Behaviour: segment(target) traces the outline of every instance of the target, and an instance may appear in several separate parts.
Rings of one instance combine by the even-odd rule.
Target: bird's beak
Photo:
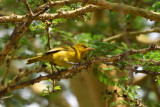
[[[88,51],[94,50],[94,48],[86,48],[87,52]]]

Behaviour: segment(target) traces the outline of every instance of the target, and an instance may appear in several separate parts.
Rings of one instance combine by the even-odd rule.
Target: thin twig
[[[147,63],[151,63],[151,65],[160,65],[160,61],[149,60],[139,59],[132,59],[130,60],[137,61],[138,61],[142,63],[144,62]]]
[[[50,41],[51,38],[49,28],[51,24],[52,23],[48,21],[44,22],[46,23],[46,28],[45,28],[47,32],[47,36],[48,40],[47,42],[47,46],[49,49],[50,50],[51,50]],[[52,71],[53,72],[54,72],[53,65],[54,64],[50,63]]]
[[[49,49],[50,50],[51,50],[50,41],[51,38],[49,37],[51,37],[50,34],[49,28],[51,24],[52,23],[48,21],[44,22],[46,23],[46,27],[45,28],[47,32],[47,36],[48,40],[47,42],[47,46]]]
[[[40,11],[34,15],[34,19],[35,19],[40,15],[47,11],[49,9],[48,5]]]
[[[13,94],[10,94],[12,95],[2,97],[1,99],[0,97],[0,100],[3,100],[13,97]]]
[[[49,27],[51,26],[51,22],[47,21],[46,22],[46,28],[45,28],[47,32],[48,42],[47,41],[47,46],[49,49],[50,50],[51,50],[50,41],[51,37],[50,39],[51,36],[50,35]],[[53,87],[53,91],[51,92],[54,92],[55,83],[55,79],[53,78],[52,80],[53,84],[52,82]],[[50,62],[52,73],[54,73],[53,64],[51,63]]]
[[[155,32],[158,32],[159,34],[160,30],[160,29],[152,29],[144,31],[139,31],[127,32],[128,35],[131,36],[143,34]],[[121,34],[117,34],[107,38],[102,41],[106,41],[104,42],[112,40],[119,38],[123,35],[125,34],[123,33],[119,33]]]
[[[50,1],[40,6],[34,10],[34,12],[38,12],[48,5],[49,7],[50,8],[54,6],[63,6],[64,5],[77,3],[83,1],[81,0],[58,0],[56,1]]]
[[[16,48],[17,48],[17,44],[16,44],[12,52],[11,57],[10,59],[7,59],[7,65],[6,63],[7,67],[7,68],[6,72],[5,72],[3,77],[1,81],[0,87],[3,87],[7,76],[10,70],[9,69],[12,61],[15,54]]]
[[[33,16],[34,15],[27,1],[28,0],[23,0],[23,1],[25,4],[29,13],[29,15]]]

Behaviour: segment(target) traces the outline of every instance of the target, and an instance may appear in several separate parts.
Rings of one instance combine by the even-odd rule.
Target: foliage
[[[90,47],[95,48],[84,59],[82,63],[98,58],[109,58],[113,57],[117,55],[122,55],[127,52],[133,49],[140,49],[144,48],[149,47],[149,44],[141,43],[137,40],[135,36],[128,35],[128,32],[137,31],[150,27],[144,18],[130,15],[125,15],[121,13],[105,10],[100,10],[94,14],[91,12],[80,15],[71,19],[65,18],[60,18],[52,20],[46,20],[41,21],[37,20],[34,20],[29,27],[29,30],[18,40],[18,44],[15,50],[14,56],[12,59],[12,53],[14,49],[10,52],[6,59],[0,67],[0,80],[9,67],[9,75],[6,79],[5,83],[7,83],[15,77],[24,72],[28,72],[31,70],[36,71],[37,67],[40,68],[44,66],[42,62],[30,65],[26,65],[26,59],[36,55],[40,53],[44,53],[49,50],[48,41],[50,41],[50,47],[53,48],[59,46],[65,46],[63,45],[71,46],[76,43],[82,42],[87,44]],[[139,53],[131,55],[125,55],[120,59],[115,61],[101,63],[90,66],[93,67],[93,73],[96,79],[103,84],[104,90],[103,88],[102,97],[104,102],[108,100],[113,101],[114,95],[115,95],[124,99],[115,102],[109,102],[111,107],[124,104],[131,106],[137,106],[136,101],[143,102],[148,106],[159,106],[158,100],[158,94],[156,97],[153,104],[149,97],[153,95],[147,95],[151,91],[155,91],[152,93],[157,94],[155,90],[151,90],[152,86],[149,86],[155,84],[155,88],[160,87],[160,76],[153,75],[147,80],[143,80],[143,82],[135,85],[128,85],[131,77],[128,73],[129,72],[128,68],[134,68],[134,72],[139,71],[143,71],[148,72],[153,74],[160,71],[160,67],[158,63],[156,63],[160,61],[160,50],[155,51],[151,51],[146,53]],[[21,95],[19,90],[11,93],[15,95],[14,96],[13,100],[7,99],[3,106],[9,106],[16,107],[16,100],[21,102],[18,106],[22,106],[28,103],[39,102],[42,106],[46,106],[45,104],[41,104],[43,100],[47,100],[48,103],[52,103],[52,100],[55,104],[58,102],[64,101],[63,94],[69,90],[72,90],[71,87],[64,89],[66,84],[61,84],[58,79],[56,86],[51,85],[47,85],[46,88],[41,91],[41,95],[38,96],[31,88],[28,88],[30,94],[31,94],[29,98],[23,96],[25,95]],[[24,15],[28,13],[27,9],[23,2],[21,2],[10,0],[2,0],[0,7],[7,13],[15,13],[19,15]],[[49,9],[46,13],[59,13],[74,10],[88,4],[79,3],[73,4],[66,4],[60,7],[54,7]],[[143,0],[144,4],[139,5],[155,12],[159,12],[160,8],[160,2],[155,3],[154,1],[150,0]],[[3,49],[5,44],[10,37],[10,33],[5,33],[4,35],[0,35],[0,51]],[[27,0],[32,10],[34,10],[36,7],[45,3],[45,0],[33,1],[35,0]],[[26,76],[22,81],[33,79],[38,76],[42,72],[43,75],[47,75],[46,71],[40,70],[39,72],[29,73],[32,75]],[[9,23],[0,25],[0,30],[7,29],[13,29],[15,25],[12,23]],[[104,42],[105,38],[111,37],[120,33],[125,33],[127,34],[115,39],[113,39],[110,41]],[[81,77],[80,80],[77,74],[74,79],[81,81],[86,81],[86,83],[91,83],[87,81],[90,78]],[[45,62],[45,67],[51,72],[51,67],[49,62]],[[46,27],[48,26],[47,21],[50,23],[49,30],[50,36],[50,40],[48,37]],[[139,96],[140,89],[143,89],[144,96],[142,97]],[[146,5],[148,2],[153,4],[151,8]],[[60,67],[56,67],[63,71],[66,68]],[[118,1],[112,0],[106,0],[113,3]],[[118,89],[109,89],[110,85],[111,87],[115,87]],[[127,3],[127,1],[123,0],[122,3]],[[95,83],[92,83],[97,87],[99,86]],[[74,87],[85,87],[78,85]],[[139,4],[132,1],[135,5]],[[152,82],[152,80],[153,84],[147,84]],[[101,18],[101,12],[103,13]],[[11,63],[8,62],[11,60]]]
[[[160,10],[160,2],[158,2],[154,4],[153,3],[152,8],[149,8],[155,12],[159,12]]]

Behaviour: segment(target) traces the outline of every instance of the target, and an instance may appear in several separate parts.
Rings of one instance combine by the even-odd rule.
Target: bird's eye
[[[83,48],[88,48],[86,46],[82,45]]]

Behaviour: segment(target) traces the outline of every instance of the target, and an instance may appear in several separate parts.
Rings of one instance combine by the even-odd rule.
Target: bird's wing
[[[72,48],[68,46],[63,46],[65,47],[59,47],[52,49],[45,53],[45,55],[52,54],[56,53],[60,51],[73,51],[73,49]]]

